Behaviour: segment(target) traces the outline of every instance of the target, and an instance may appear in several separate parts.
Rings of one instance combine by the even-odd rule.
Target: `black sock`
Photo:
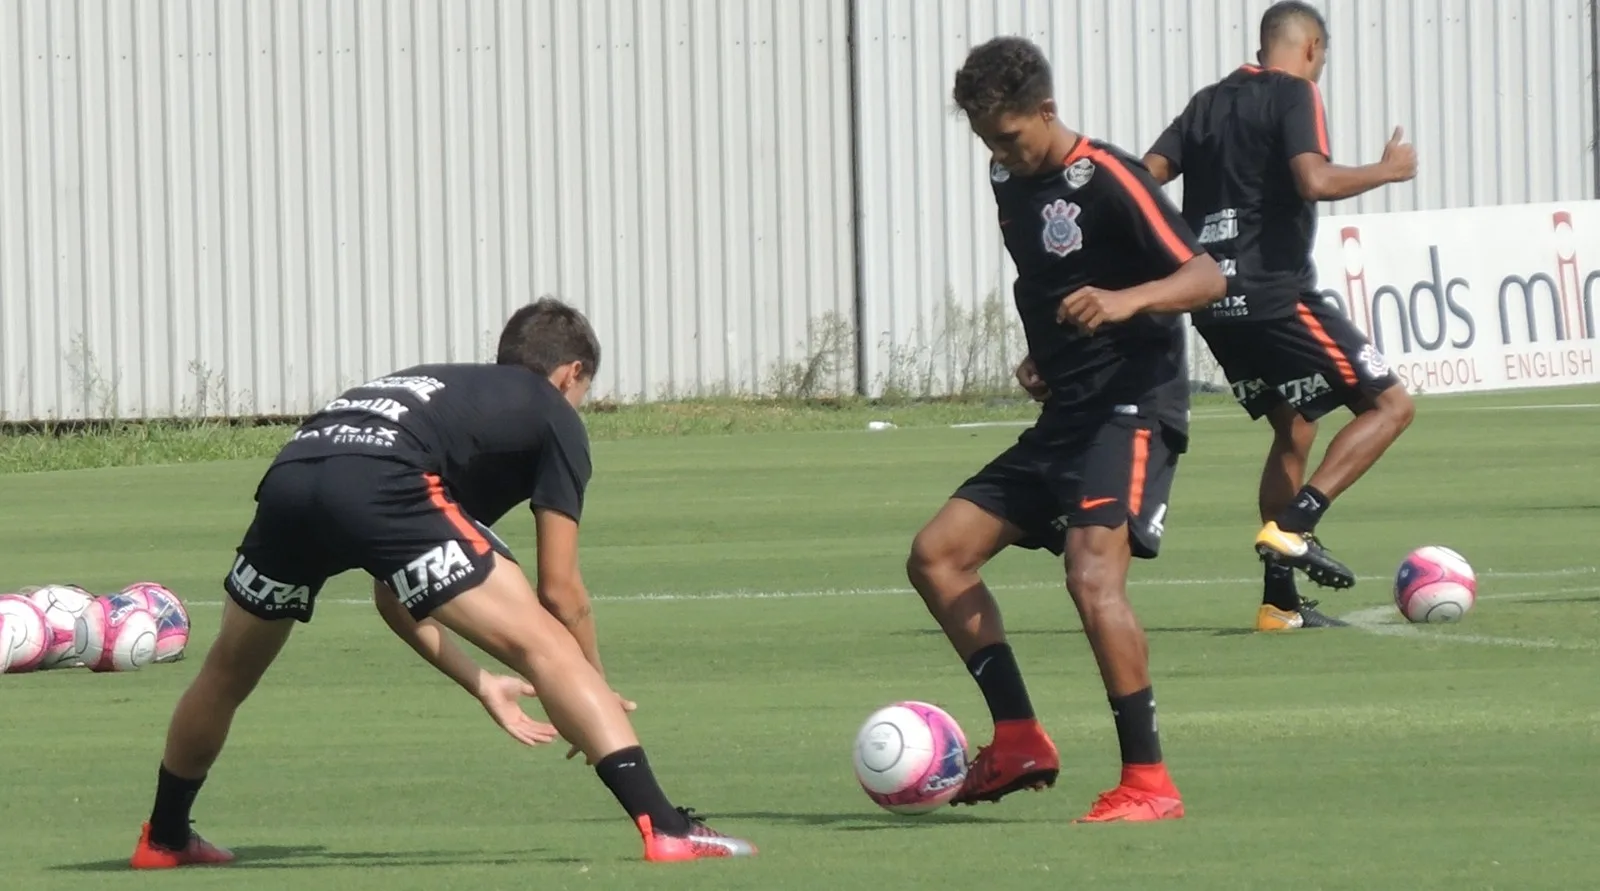
[[[1265,568],[1263,603],[1271,605],[1281,610],[1292,611],[1299,609],[1301,601],[1297,591],[1293,567],[1279,564],[1267,564]]]
[[[967,661],[967,668],[980,688],[994,721],[1033,719],[1035,714],[1012,650],[1008,644],[1002,642],[982,648]]]
[[[1281,512],[1276,521],[1280,529],[1287,532],[1314,532],[1315,528],[1330,504],[1330,498],[1309,484],[1301,488],[1290,505]]]
[[[154,805],[150,818],[150,841],[154,844],[170,850],[181,850],[187,846],[191,837],[190,816],[193,803],[206,778],[186,779],[169,772],[163,764],[158,771],[158,783]]]
[[[690,830],[689,822],[683,813],[674,808],[658,783],[649,765],[642,747],[634,746],[620,750],[602,758],[595,768],[596,772],[631,818],[636,821],[640,816],[649,815],[654,831],[671,835],[686,835]]]
[[[1162,760],[1152,687],[1125,696],[1109,698],[1120,747],[1123,764],[1159,764]]]

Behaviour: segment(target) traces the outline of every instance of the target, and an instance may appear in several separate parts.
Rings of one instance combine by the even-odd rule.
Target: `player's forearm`
[[[1178,165],[1168,158],[1162,155],[1154,153],[1148,153],[1142,157],[1142,162],[1154,180],[1160,185],[1166,185],[1182,174]]]
[[[539,598],[549,612],[569,630],[577,641],[587,661],[604,675],[604,671],[598,652],[597,634],[590,598],[582,585],[572,585],[559,590],[543,586],[539,589]]]
[[[377,601],[380,613],[392,631],[420,656],[468,692],[477,696],[484,672],[450,637],[444,628],[431,620],[417,623],[393,596],[385,598],[380,595]]]
[[[1397,177],[1387,164],[1375,163],[1358,167],[1349,167],[1331,164],[1321,165],[1307,182],[1299,183],[1303,198],[1315,201],[1336,201],[1355,197],[1395,181]]]
[[[1123,293],[1137,306],[1136,312],[1153,314],[1186,312],[1206,306],[1225,295],[1228,283],[1210,254],[1200,253],[1191,258],[1169,276],[1129,289]]]

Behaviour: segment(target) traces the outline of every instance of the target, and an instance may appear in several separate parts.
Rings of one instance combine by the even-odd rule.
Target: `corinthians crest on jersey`
[[[1045,250],[1057,256],[1063,257],[1083,246],[1083,231],[1076,221],[1082,210],[1077,203],[1068,203],[1065,199],[1059,198],[1042,209],[1043,232],[1042,237]]]

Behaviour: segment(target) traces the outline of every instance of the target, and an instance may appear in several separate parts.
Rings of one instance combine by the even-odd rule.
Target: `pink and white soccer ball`
[[[0,647],[0,663],[6,673],[25,673],[39,668],[44,659],[51,638],[44,614],[28,597],[18,594],[0,594]]]
[[[75,585],[47,585],[32,592],[28,597],[42,612],[46,620],[49,642],[40,667],[45,669],[82,664],[82,652],[88,641],[84,616],[94,603],[94,595]]]
[[[115,603],[130,601],[141,604],[155,616],[157,621],[157,633],[156,662],[163,663],[178,661],[183,658],[190,630],[190,620],[186,609],[180,599],[166,587],[154,582],[137,582],[126,587],[118,594],[110,597]]]
[[[1397,608],[1412,623],[1445,623],[1458,621],[1473,607],[1476,597],[1476,581],[1473,569],[1463,556],[1449,548],[1441,546],[1426,546],[1412,551],[1401,564],[1396,576],[1394,597]]]
[[[115,598],[101,597],[87,613],[91,639],[82,656],[86,665],[95,672],[120,672],[138,670],[155,661],[158,627],[155,615],[140,603],[128,598],[118,602]]]
[[[901,701],[872,712],[858,732],[855,743],[854,764],[857,780],[870,799],[889,812],[912,815],[929,813],[948,803],[958,792],[967,775],[968,765],[965,735],[955,719],[938,707],[921,701]]]

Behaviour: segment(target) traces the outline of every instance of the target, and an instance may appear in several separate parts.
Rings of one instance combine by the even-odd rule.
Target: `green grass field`
[[[1323,522],[1323,537],[1362,574],[1360,586],[1322,599],[1325,610],[1362,620],[1363,628],[1266,636],[1249,633],[1260,575],[1252,550],[1254,483],[1266,432],[1220,402],[1197,406],[1193,452],[1181,463],[1161,559],[1136,565],[1132,595],[1149,632],[1165,750],[1188,807],[1187,819],[1159,825],[1069,825],[1117,775],[1116,745],[1105,699],[1055,562],[1040,553],[1003,554],[991,569],[1037,709],[1063,752],[1064,774],[1054,790],[916,819],[879,813],[856,788],[849,765],[852,736],[868,711],[899,697],[944,703],[978,743],[987,742],[988,718],[976,689],[903,580],[909,538],[962,478],[1015,438],[1017,427],[950,428],[948,409],[901,409],[900,429],[869,434],[860,409],[804,432],[598,437],[584,556],[612,682],[641,705],[636,722],[670,794],[762,847],[755,860],[656,867],[637,862],[639,841],[591,770],[553,746],[530,752],[505,739],[472,702],[388,635],[357,574],[336,579],[245,711],[195,810],[199,828],[241,855],[232,868],[150,876],[123,869],[152,787],[168,714],[217,625],[221,580],[250,512],[253,487],[281,431],[205,434],[248,459],[155,466],[126,444],[16,438],[0,448],[11,470],[114,462],[141,466],[0,475],[0,589],[69,580],[103,592],[143,578],[165,582],[190,601],[196,627],[188,661],[116,676],[72,670],[0,678],[0,875],[15,889],[775,889],[947,887],[977,889],[1568,889],[1600,886],[1593,830],[1600,816],[1600,407],[1600,388],[1422,400],[1413,431]],[[1451,544],[1478,567],[1481,603],[1459,626],[1396,626],[1387,579],[1410,546]],[[518,511],[496,531],[531,556],[531,520]],[[1020,416],[1003,407],[970,411],[967,420]],[[185,460],[180,437],[167,439],[161,460]],[[752,429],[712,418],[694,431]]]

